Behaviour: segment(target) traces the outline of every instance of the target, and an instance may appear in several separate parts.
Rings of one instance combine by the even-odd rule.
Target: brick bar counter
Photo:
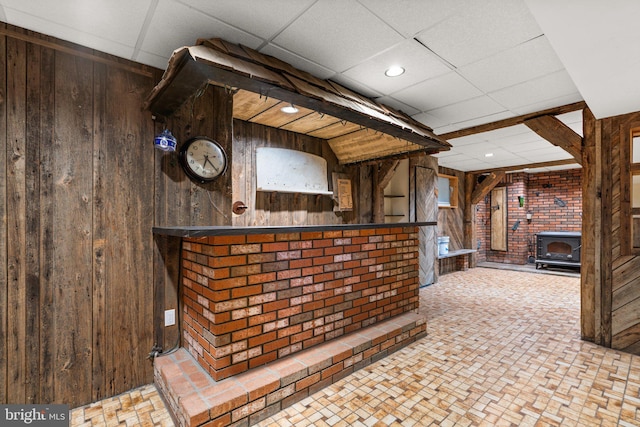
[[[169,356],[157,358],[155,363],[156,383],[170,405],[179,425],[202,425],[253,424],[362,367],[379,359],[426,334],[426,321],[418,313],[418,226],[434,226],[436,223],[407,223],[293,227],[176,227],[154,228],[154,233],[182,238],[182,308],[181,331],[184,349]]]

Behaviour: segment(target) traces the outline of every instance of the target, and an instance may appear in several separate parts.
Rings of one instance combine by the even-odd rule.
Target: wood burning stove
[[[536,257],[535,261],[537,269],[547,266],[574,267],[580,267],[581,249],[581,232],[559,232],[541,232],[536,235]]]

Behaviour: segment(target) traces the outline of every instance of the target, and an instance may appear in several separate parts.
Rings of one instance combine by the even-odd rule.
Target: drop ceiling
[[[227,0],[57,0],[55,4],[49,0],[0,0],[0,20],[164,70],[174,49],[194,44],[198,38],[220,38],[272,55],[322,79],[330,79],[383,104],[399,109],[430,127],[439,135],[585,100],[597,119],[640,110],[640,83],[636,77],[640,56],[635,44],[640,35],[635,19],[640,13],[640,2],[628,0],[568,0],[561,2],[553,0]],[[546,141],[522,124],[447,140],[453,145],[452,150],[438,154],[440,165],[464,171],[532,165],[571,159],[570,154]],[[557,117],[580,135],[582,131],[580,110]],[[407,70],[397,78],[385,77],[384,70],[397,63]],[[578,167],[564,164],[544,169]]]

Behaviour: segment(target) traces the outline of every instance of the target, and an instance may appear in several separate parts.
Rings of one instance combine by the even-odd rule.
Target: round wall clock
[[[185,142],[180,149],[179,156],[181,164],[186,174],[191,178],[201,183],[212,181],[224,173],[227,167],[227,157],[225,152],[221,145],[215,141],[209,138],[200,136],[191,139]]]

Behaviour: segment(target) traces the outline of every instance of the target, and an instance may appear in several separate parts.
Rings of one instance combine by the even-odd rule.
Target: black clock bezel
[[[179,161],[186,175],[193,180],[202,183],[212,182],[217,179],[225,173],[228,167],[228,158],[225,150],[218,142],[211,138],[203,136],[199,136],[188,139],[181,147],[179,153]],[[221,150],[224,162],[222,170],[215,176],[210,178],[201,176],[190,167],[187,160],[187,151],[192,144],[201,140],[205,140],[214,144]]]

